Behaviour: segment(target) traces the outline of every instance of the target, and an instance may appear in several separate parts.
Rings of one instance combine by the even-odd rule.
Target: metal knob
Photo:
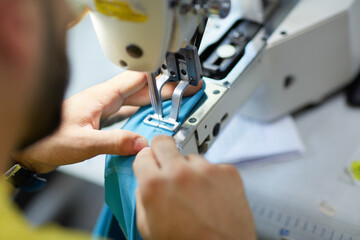
[[[204,5],[204,7],[206,10],[208,14],[208,15],[217,16],[221,18],[225,18],[229,15],[231,8],[231,0],[208,0]]]

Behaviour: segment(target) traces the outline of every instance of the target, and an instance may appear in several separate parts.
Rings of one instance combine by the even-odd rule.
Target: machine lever
[[[187,80],[181,80],[180,82],[175,89],[172,96],[172,104],[171,109],[170,116],[169,120],[176,122],[177,122],[177,120],[180,108],[183,95],[185,91],[189,85],[189,81]]]
[[[182,48],[176,53],[168,53],[166,57],[166,65],[164,65],[162,74],[157,81],[156,78],[155,73],[149,73],[147,74],[149,89],[150,89],[151,103],[154,110],[154,114],[150,114],[144,119],[144,123],[175,132],[181,125],[177,122],[183,95],[189,85],[197,86],[202,77],[202,70],[200,61],[196,47],[190,45]],[[163,113],[161,91],[163,87],[168,81],[175,82],[179,82],[172,95],[172,103],[169,117],[164,118]]]

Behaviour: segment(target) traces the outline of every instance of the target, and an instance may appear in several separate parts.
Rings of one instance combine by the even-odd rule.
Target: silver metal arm
[[[186,46],[185,48],[181,48],[177,53],[168,53],[166,59],[166,65],[163,65],[163,73],[157,81],[155,78],[155,74],[148,74],[148,79],[152,105],[154,109],[154,114],[149,115],[144,119],[144,123],[175,132],[181,125],[177,122],[182,100],[183,94],[189,85],[197,86],[202,77],[202,69],[196,47],[192,46]],[[161,91],[163,87],[168,81],[175,82],[179,82],[178,86],[175,89],[172,96],[172,104],[169,116],[163,116],[162,105]]]
[[[162,119],[163,115],[162,106],[162,99],[161,92],[164,85],[168,82],[169,78],[169,76],[165,75],[161,75],[161,76],[157,81],[154,73],[147,73],[147,79],[150,93],[151,103],[154,110],[154,118],[161,119]]]
[[[175,89],[173,93],[172,99],[172,103],[170,115],[169,120],[176,122],[177,120],[180,109],[181,103],[182,98],[185,91],[189,85],[189,81],[185,80],[182,80]]]
[[[162,109],[162,104],[161,95],[159,92],[157,87],[155,75],[152,73],[147,73],[147,80],[149,88],[151,101],[152,106],[154,110],[154,116],[159,119],[162,118],[163,114]]]

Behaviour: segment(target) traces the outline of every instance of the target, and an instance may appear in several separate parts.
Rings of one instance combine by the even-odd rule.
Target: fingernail
[[[148,144],[145,138],[137,138],[135,141],[134,145],[134,149],[137,153],[138,152],[144,148],[148,146]]]

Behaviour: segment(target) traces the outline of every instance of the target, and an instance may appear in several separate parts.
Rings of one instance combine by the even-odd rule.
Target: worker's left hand
[[[139,106],[148,105],[150,102],[149,92],[145,74],[135,72],[127,71],[102,84],[90,88],[64,101],[63,105],[62,120],[60,127],[55,133],[33,145],[21,152],[13,154],[14,159],[29,169],[38,173],[44,173],[52,171],[58,166],[80,162],[100,154],[133,155],[148,145],[146,139],[138,134],[129,131],[118,129],[119,130],[99,131],[101,126],[129,117],[136,112]],[[176,85],[170,83],[165,86],[162,92],[164,99],[169,99]],[[193,87],[189,87],[184,95],[189,95],[193,94],[201,88],[201,83],[197,88]]]
[[[190,155],[183,157],[178,150],[172,137],[165,136],[156,136],[151,143],[151,148],[144,148],[136,157],[133,166],[138,183],[138,188],[136,194],[136,217],[139,231],[144,239],[149,240],[181,240],[186,239],[209,240],[233,240],[237,239],[252,240],[256,239],[255,227],[252,215],[245,194],[241,178],[237,170],[229,165],[212,165],[199,155]]]

